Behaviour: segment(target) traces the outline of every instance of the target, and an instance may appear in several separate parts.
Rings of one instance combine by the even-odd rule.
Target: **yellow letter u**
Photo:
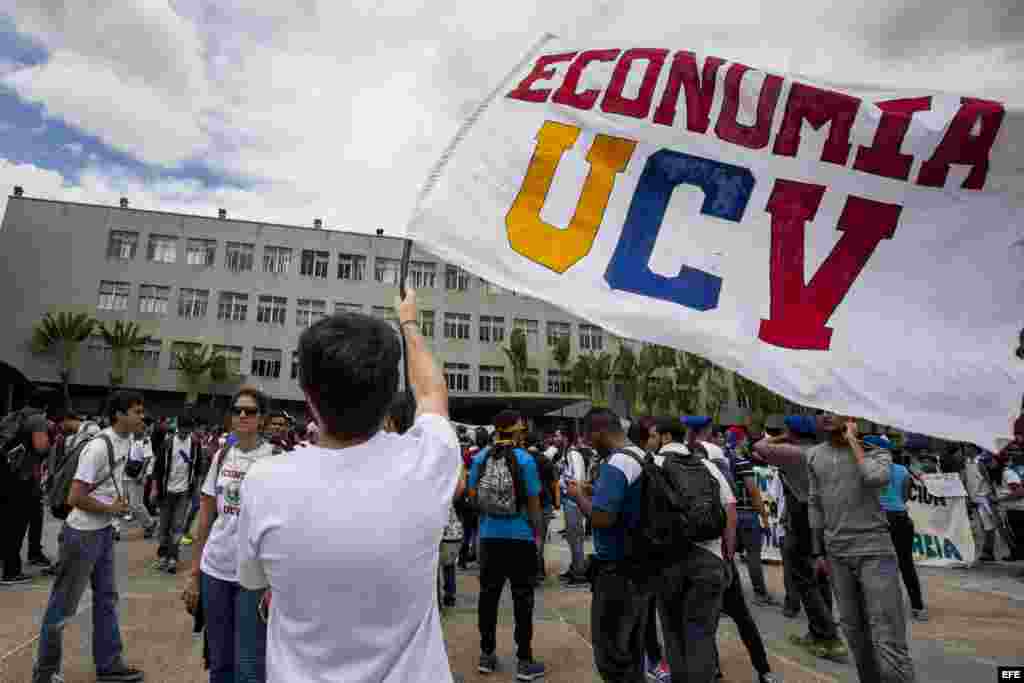
[[[523,256],[559,273],[563,273],[588,254],[601,224],[617,174],[625,169],[636,146],[635,141],[600,134],[596,136],[587,157],[590,168],[572,219],[564,230],[543,221],[540,215],[562,156],[578,139],[580,128],[547,120],[538,133],[534,153],[519,192],[506,217],[507,233],[512,249]]]

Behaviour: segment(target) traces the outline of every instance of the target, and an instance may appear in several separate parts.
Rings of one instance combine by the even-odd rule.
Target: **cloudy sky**
[[[23,185],[30,195],[110,204],[127,195],[134,207],[213,214],[222,206],[234,217],[304,224],[323,216],[327,227],[402,233],[420,183],[462,118],[544,30],[579,39],[626,38],[632,43],[692,49],[775,71],[786,70],[835,82],[929,88],[998,99],[1012,106],[1024,106],[1024,9],[1019,0],[908,0],[872,1],[675,3],[676,11],[663,2],[550,2],[303,0],[287,3],[252,0],[78,0],[7,0],[0,15],[0,212],[13,185]]]

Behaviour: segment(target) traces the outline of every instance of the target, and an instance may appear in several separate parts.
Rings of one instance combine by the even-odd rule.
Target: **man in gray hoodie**
[[[907,683],[915,680],[914,666],[909,654],[906,633],[906,619],[897,556],[888,531],[888,522],[880,503],[880,492],[888,485],[891,456],[886,450],[875,450],[866,454],[861,444],[856,425],[852,419],[826,412],[822,418],[822,427],[828,439],[808,451],[809,496],[809,519],[818,571],[831,575],[839,606],[841,622],[855,660],[860,681],[875,683]]]

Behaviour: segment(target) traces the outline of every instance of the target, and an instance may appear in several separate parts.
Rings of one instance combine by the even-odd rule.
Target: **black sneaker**
[[[443,607],[454,607],[456,604],[456,598],[453,596],[445,596],[443,599]]]
[[[134,668],[121,663],[110,670],[103,672],[97,672],[97,683],[139,682],[144,680],[144,673],[140,670]]]
[[[23,573],[20,574],[0,579],[0,585],[14,585],[27,583],[32,581],[32,577]]]
[[[34,554],[28,558],[28,562],[31,566],[48,567],[53,563],[49,560],[44,554],[40,553],[38,554]]]
[[[478,665],[478,672],[485,674],[490,674],[497,670],[498,666],[498,659],[495,653],[487,654],[481,653]]]
[[[589,585],[589,581],[586,577],[580,576],[571,576],[564,584],[571,587]]]
[[[516,679],[520,681],[532,681],[545,675],[546,668],[543,663],[536,661],[520,661],[518,662]]]

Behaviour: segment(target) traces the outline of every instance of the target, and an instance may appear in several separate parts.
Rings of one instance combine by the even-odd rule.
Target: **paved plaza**
[[[941,681],[979,683],[995,680],[996,665],[1024,663],[1021,632],[1024,627],[1024,584],[1016,578],[1022,566],[1001,563],[967,570],[921,569],[931,621],[912,624],[912,650],[921,682]],[[142,539],[140,530],[128,527],[118,548],[121,628],[128,662],[144,669],[150,683],[199,683],[207,680],[202,669],[201,641],[191,636],[191,618],[184,612],[179,597],[183,575],[171,576],[150,569],[157,545]],[[590,593],[587,589],[563,588],[551,577],[536,595],[534,654],[548,665],[548,683],[580,683],[600,680],[593,667],[589,620]],[[486,677],[475,672],[480,643],[476,623],[477,577],[473,568],[458,573],[458,605],[446,613],[444,621],[452,668],[468,682],[514,680],[514,657],[511,600],[506,588],[499,617],[498,652],[503,670]],[[0,589],[0,682],[25,683],[29,681],[39,622],[49,593],[50,579],[40,576],[30,584]],[[752,608],[766,642],[772,668],[790,682],[856,682],[854,667],[812,658],[788,642],[789,634],[802,634],[806,627],[804,619],[786,619],[778,608]],[[65,635],[65,674],[67,683],[92,683],[89,593]],[[730,620],[724,619],[718,636],[725,681],[748,683],[754,677],[747,655]],[[557,531],[561,526],[556,522],[548,555],[548,571],[552,577],[565,568],[569,552]],[[769,589],[782,597],[782,567],[767,566]],[[58,522],[49,520],[45,536],[48,549],[55,557]]]

